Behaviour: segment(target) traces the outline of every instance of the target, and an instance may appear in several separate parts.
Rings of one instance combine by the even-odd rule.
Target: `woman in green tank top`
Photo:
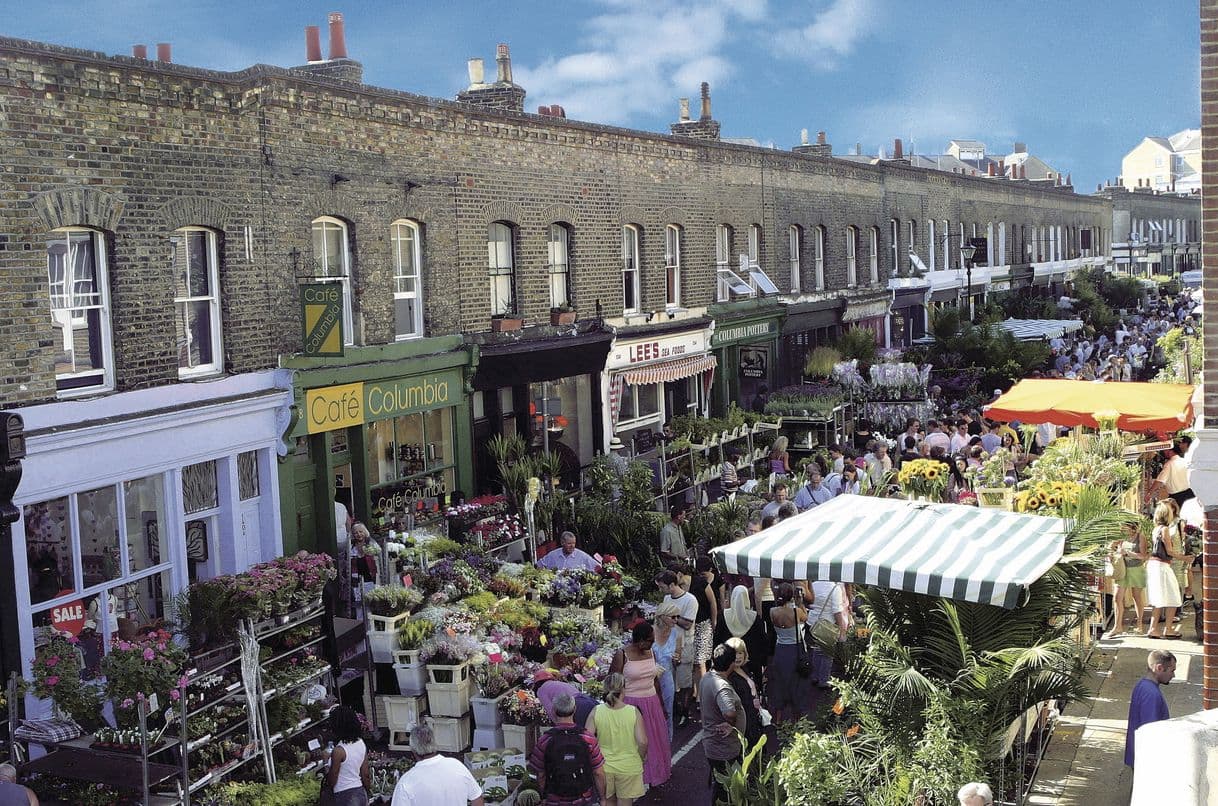
[[[605,680],[604,703],[597,706],[587,718],[586,730],[597,738],[605,761],[603,769],[606,782],[605,806],[629,806],[644,795],[643,769],[648,747],[647,738],[642,717],[637,708],[622,701],[626,678],[621,673],[613,673]]]

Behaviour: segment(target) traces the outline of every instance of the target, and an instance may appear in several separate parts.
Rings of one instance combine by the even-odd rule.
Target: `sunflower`
[[[1033,494],[1028,496],[1025,502],[1027,509],[1034,511],[1040,509],[1043,502],[1037,495]]]
[[[1059,506],[1062,502],[1058,496],[1050,494],[1045,497],[1045,504],[1049,507],[1055,507]]]
[[[938,478],[940,471],[937,466],[933,466],[925,469],[924,474],[925,478],[929,480],[934,480]]]

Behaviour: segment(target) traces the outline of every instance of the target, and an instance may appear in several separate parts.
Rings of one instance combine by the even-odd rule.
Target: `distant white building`
[[[1158,192],[1191,193],[1200,189],[1201,145],[1201,131],[1197,129],[1186,129],[1167,137],[1157,136],[1147,136],[1122,159],[1121,185],[1129,189],[1148,188]]]

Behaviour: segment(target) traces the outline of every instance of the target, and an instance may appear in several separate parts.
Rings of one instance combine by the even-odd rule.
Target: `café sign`
[[[462,390],[462,384],[459,370],[429,375],[417,376],[390,381],[362,382],[306,390],[304,415],[308,434],[317,433],[349,427],[377,420],[435,409],[454,405]]]

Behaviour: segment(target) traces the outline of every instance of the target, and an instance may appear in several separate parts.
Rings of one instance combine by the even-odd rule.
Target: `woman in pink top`
[[[610,669],[610,673],[621,672],[625,678],[624,703],[637,707],[642,715],[644,728],[648,741],[648,748],[643,775],[645,785],[656,786],[665,783],[671,775],[671,747],[668,727],[660,691],[660,679],[664,669],[658,665],[653,649],[654,633],[651,623],[641,622],[633,628],[631,643],[615,653]]]

